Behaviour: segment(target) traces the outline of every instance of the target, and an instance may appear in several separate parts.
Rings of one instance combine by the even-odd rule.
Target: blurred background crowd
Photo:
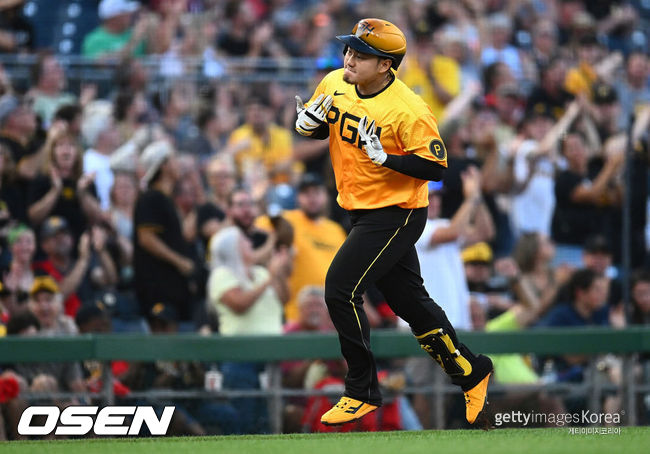
[[[512,331],[537,327],[644,324],[650,322],[650,270],[648,266],[648,125],[650,121],[650,2],[639,0],[408,0],[387,2],[368,0],[149,0],[0,0],[0,334],[24,336],[108,332],[271,334],[332,330],[322,294],[326,270],[350,226],[345,212],[338,207],[327,142],[307,140],[293,132],[296,93],[307,99],[323,74],[342,66],[342,46],[333,37],[348,33],[361,17],[385,17],[406,33],[409,49],[397,75],[432,107],[447,149],[449,168],[443,182],[429,184],[429,221],[417,246],[425,285],[458,330]],[[581,381],[592,362],[586,357],[533,358],[510,355],[495,358],[496,382],[531,386],[528,391],[502,395],[501,406],[556,411],[585,407],[584,396],[553,396],[541,384]],[[255,389],[263,385],[264,365],[239,363],[207,364],[161,362],[154,364],[113,364],[118,395],[128,397],[129,390],[204,387],[204,377],[218,368],[224,388]],[[269,431],[264,401],[250,397],[228,402],[187,401],[175,421],[175,433],[233,433]],[[31,392],[96,392],[102,387],[98,364],[3,364],[1,377]],[[418,394],[399,398],[363,423],[366,430],[430,427],[430,400]],[[288,387],[320,389],[340,385],[346,369],[338,362],[307,361],[283,364],[283,383]],[[427,358],[387,364],[382,380],[389,389],[429,383],[437,372]],[[284,429],[296,431],[325,430],[317,421],[329,405],[325,397],[288,402]],[[372,327],[404,329],[375,289],[363,296]],[[16,437],[15,421],[26,402],[17,397],[0,404],[5,421],[2,437]],[[621,384],[620,359],[607,355],[596,364],[609,383]],[[620,408],[620,394],[611,391],[601,405],[610,411]],[[629,287],[621,279],[622,263],[630,259]],[[627,222],[629,251],[620,246]],[[627,195],[630,216],[622,216]]]

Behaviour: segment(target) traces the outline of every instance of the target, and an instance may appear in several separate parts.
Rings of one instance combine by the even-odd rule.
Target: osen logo
[[[166,406],[159,420],[152,406],[108,406],[103,408],[98,412],[99,406],[70,406],[61,411],[57,406],[31,406],[24,411],[18,425],[18,433],[25,436],[34,435],[47,435],[53,432],[57,435],[86,435],[92,430],[94,434],[115,436],[122,435],[138,435],[143,424],[147,426],[151,435],[162,435],[166,434],[174,412],[175,406]],[[35,425],[34,418],[40,423],[43,415],[45,419],[44,425]],[[126,416],[132,416],[130,424],[125,424]]]

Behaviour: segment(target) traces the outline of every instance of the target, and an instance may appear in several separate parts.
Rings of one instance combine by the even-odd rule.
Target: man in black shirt
[[[37,173],[40,163],[40,156],[38,152],[42,144],[41,140],[36,137],[35,133],[37,129],[36,116],[30,105],[14,95],[8,94],[0,97],[0,146],[7,150],[10,158],[16,169],[16,178],[12,185],[14,190],[12,196],[16,198],[14,205],[15,209],[11,210],[12,218],[25,222],[28,221],[26,208],[27,204],[26,200],[29,182]],[[7,182],[3,182],[4,187]]]
[[[180,320],[188,320],[191,314],[189,284],[195,270],[194,263],[189,257],[189,246],[183,238],[180,220],[171,197],[174,186],[180,176],[172,147],[168,142],[159,141],[151,144],[143,151],[141,162],[146,172],[141,181],[147,188],[139,197],[136,203],[134,218],[134,264],[136,293],[143,314],[148,314],[154,305],[161,302],[173,306]]]

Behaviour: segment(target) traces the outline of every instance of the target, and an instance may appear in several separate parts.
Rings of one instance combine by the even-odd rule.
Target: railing
[[[171,82],[180,80],[196,83],[222,83],[235,82],[247,84],[276,82],[287,85],[306,86],[314,75],[317,67],[317,60],[310,58],[261,58],[239,57],[218,58],[154,56],[139,58],[139,62],[145,67],[150,78],[149,90],[154,90]],[[83,83],[96,83],[100,89],[100,94],[109,93],[116,88],[112,85],[117,70],[124,69],[118,59],[93,59],[76,55],[61,55],[57,57],[64,69],[68,83],[67,89],[76,92]],[[37,56],[30,54],[0,54],[0,62],[8,73],[14,86],[25,89],[33,84],[32,69],[37,61]]]
[[[268,389],[249,391],[222,390],[217,392],[193,390],[180,391],[160,390],[133,393],[134,397],[165,398],[187,398],[264,396],[269,398],[272,425],[275,432],[281,432],[282,400],[286,396],[332,394],[310,390],[282,389],[279,362],[288,360],[341,358],[336,334],[296,334],[280,336],[244,336],[232,337],[179,334],[175,335],[87,335],[47,338],[8,337],[0,339],[0,363],[98,360],[106,362],[104,384],[101,397],[106,405],[114,402],[111,371],[108,362],[112,360],[143,361],[174,360],[213,362],[227,361],[260,362],[269,364],[270,379]],[[623,330],[600,328],[531,330],[516,332],[490,333],[467,332],[459,333],[460,339],[475,351],[490,354],[514,353],[547,355],[612,353],[624,356],[624,378],[623,388],[627,424],[636,425],[636,400],[639,393],[650,391],[647,383],[637,383],[633,372],[637,353],[650,352],[650,327],[634,327]],[[372,333],[372,347],[376,358],[395,358],[424,355],[411,334],[390,330],[377,330]],[[433,395],[434,421],[437,427],[442,427],[444,416],[443,399],[445,394],[458,392],[457,388],[449,385],[441,375],[427,388],[407,388],[404,392],[419,392]],[[591,409],[598,410],[602,391],[608,388],[591,373],[585,383],[576,386],[588,395]],[[576,385],[558,384],[544,386],[548,390],[560,392]],[[500,385],[491,387],[496,392],[518,388]]]

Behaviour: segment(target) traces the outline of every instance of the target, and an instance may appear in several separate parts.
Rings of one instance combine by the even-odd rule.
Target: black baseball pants
[[[455,345],[460,347],[454,330],[441,307],[432,300],[423,286],[415,244],[423,231],[427,216],[427,208],[404,209],[394,206],[377,209],[350,211],[352,230],[334,258],[327,273],[325,288],[325,296],[330,316],[338,332],[342,353],[348,364],[348,371],[345,381],[345,395],[374,405],[381,405],[381,395],[378,383],[376,365],[370,346],[370,330],[368,321],[362,305],[362,294],[373,282],[384,296],[392,310],[409,324],[415,336],[442,327],[450,336]],[[487,372],[478,367],[468,377],[452,377],[452,381],[466,390],[471,389],[485,376]],[[462,345],[463,350],[471,364],[476,363],[476,358]]]

